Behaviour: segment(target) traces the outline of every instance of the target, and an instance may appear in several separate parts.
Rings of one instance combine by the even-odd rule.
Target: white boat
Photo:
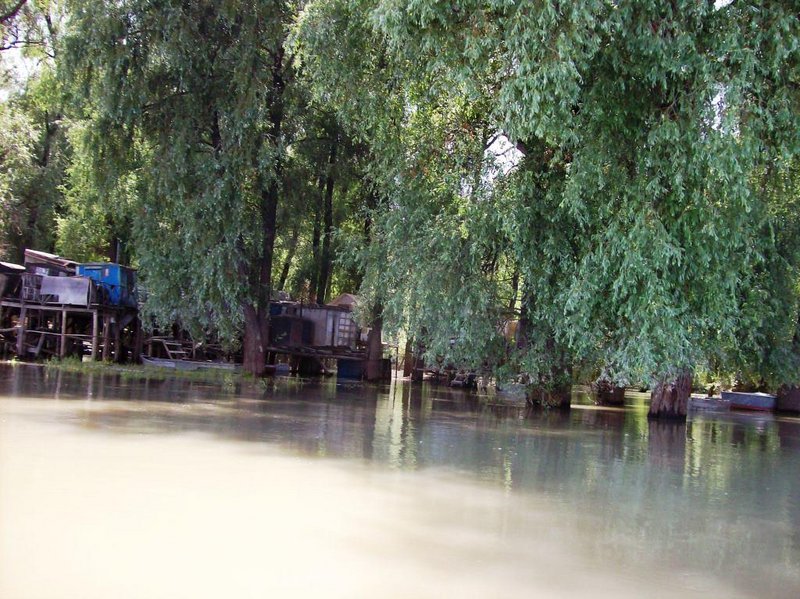
[[[774,411],[776,404],[776,396],[764,393],[757,392],[753,393],[735,392],[722,392],[722,399],[729,401],[731,409],[765,411]]]
[[[239,371],[239,365],[225,362],[205,362],[189,360],[154,358],[143,356],[141,358],[143,364],[163,368],[185,371],[191,371],[204,369],[213,370]]]

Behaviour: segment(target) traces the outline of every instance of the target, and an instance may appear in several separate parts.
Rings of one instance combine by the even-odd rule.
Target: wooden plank
[[[67,310],[63,309],[61,313],[62,314],[61,331],[59,353],[59,358],[63,359],[66,355],[67,339]]]
[[[6,307],[17,308],[21,308],[25,306],[31,309],[50,312],[58,312],[66,309],[67,310],[76,313],[90,314],[95,310],[92,308],[88,308],[68,305],[54,304],[47,305],[35,304],[34,305],[16,300],[3,300],[2,305]]]

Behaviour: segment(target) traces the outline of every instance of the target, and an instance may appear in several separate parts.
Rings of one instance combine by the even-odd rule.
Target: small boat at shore
[[[776,396],[764,393],[727,392],[723,391],[721,394],[723,400],[730,401],[730,409],[743,410],[768,411],[774,411],[776,407]]]
[[[162,368],[173,369],[183,371],[208,370],[216,370],[237,371],[239,367],[237,364],[222,362],[207,362],[190,360],[154,358],[143,356],[141,358],[143,364]]]
[[[691,395],[688,406],[691,410],[716,411],[728,411],[731,407],[729,401],[725,400],[718,396],[711,396]]]

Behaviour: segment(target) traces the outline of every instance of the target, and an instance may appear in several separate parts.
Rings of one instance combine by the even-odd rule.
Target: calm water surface
[[[800,419],[742,414],[692,414],[684,425],[648,424],[644,401],[633,397],[623,409],[598,408],[578,396],[570,414],[532,414],[496,398],[401,382],[380,388],[326,381],[302,384],[283,378],[270,390],[233,384],[219,386],[179,380],[156,382],[95,375],[71,375],[37,367],[0,365],[0,597],[6,599],[356,597],[800,597]]]

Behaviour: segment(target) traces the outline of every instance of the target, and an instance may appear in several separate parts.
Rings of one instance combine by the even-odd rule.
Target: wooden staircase
[[[158,357],[159,349],[164,351],[163,352],[169,360],[185,360],[190,358],[183,344],[179,341],[173,338],[165,337],[152,337],[148,343],[149,353],[151,357]]]

